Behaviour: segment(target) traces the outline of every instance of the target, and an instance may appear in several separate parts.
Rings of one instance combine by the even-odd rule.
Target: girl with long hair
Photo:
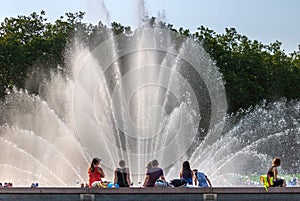
[[[182,167],[182,169],[180,173],[180,178],[185,180],[188,185],[193,185],[194,176],[194,172],[192,171],[190,167],[190,163],[188,161],[184,161]]]
[[[89,183],[89,187],[94,187],[101,186],[102,180],[105,176],[103,169],[100,167],[99,166],[101,159],[95,158],[94,157],[89,168],[88,169]]]

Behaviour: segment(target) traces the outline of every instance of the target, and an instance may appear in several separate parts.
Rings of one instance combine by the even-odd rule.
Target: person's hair
[[[193,172],[197,173],[198,171],[198,169],[193,169]]]
[[[152,161],[148,163],[146,167],[148,169],[150,169],[152,166]]]
[[[153,161],[152,159],[151,165],[154,166],[158,166],[159,163],[158,162],[155,158]]]
[[[93,172],[95,168],[95,166],[99,161],[100,163],[100,159],[96,158],[93,158],[93,159],[90,166],[90,171]]]
[[[124,160],[120,160],[119,163],[120,168],[121,167],[125,167],[125,161]]]
[[[281,159],[279,157],[275,157],[272,161],[272,166],[280,166],[281,162]]]
[[[192,176],[192,171],[190,167],[190,165],[188,161],[184,161],[183,163],[182,170],[182,174],[186,176]]]

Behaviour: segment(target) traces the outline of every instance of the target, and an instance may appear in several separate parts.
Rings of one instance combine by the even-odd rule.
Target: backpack
[[[183,179],[174,179],[170,181],[171,185],[174,185],[172,186],[177,187],[182,186],[186,184],[186,181]]]
[[[203,188],[208,187],[208,185],[206,179],[206,175],[202,172],[197,172],[196,177],[198,181],[199,185],[198,183],[198,186]]]

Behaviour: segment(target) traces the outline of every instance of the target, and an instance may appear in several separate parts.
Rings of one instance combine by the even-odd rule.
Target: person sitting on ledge
[[[101,159],[95,158],[93,158],[92,162],[88,170],[89,182],[89,187],[102,187],[102,178],[106,177],[105,176],[103,169],[100,167],[99,166]]]
[[[190,167],[190,163],[188,161],[184,161],[183,163],[182,170],[180,172],[180,178],[185,180],[187,186],[188,185],[193,185],[194,175],[194,174]]]
[[[198,186],[202,188],[212,187],[211,181],[209,179],[203,172],[200,172],[196,169],[193,170],[193,171],[195,175],[195,179],[194,181],[196,186],[197,186],[197,182],[198,182]]]
[[[269,169],[267,173],[267,177],[271,184],[270,186],[275,187],[279,187],[277,186],[283,187],[281,186],[286,186],[286,181],[284,179],[278,178],[278,174],[277,167],[280,166],[281,163],[281,159],[279,157],[275,157],[272,161],[272,165]],[[273,183],[272,181],[273,179]]]
[[[295,175],[294,174],[289,183],[289,185],[294,186],[298,185],[297,184],[297,179]]]
[[[120,168],[116,168],[115,172],[114,183],[114,184],[118,184],[119,187],[129,187],[131,183],[130,179],[130,175],[129,168],[125,167],[125,161],[123,160],[122,159],[119,163]]]
[[[157,166],[159,165],[159,164],[157,160],[153,160],[151,163],[151,166],[147,165],[147,170],[146,175],[143,186],[146,187],[154,187],[155,182],[160,178],[165,182],[166,181],[164,175],[163,170]]]

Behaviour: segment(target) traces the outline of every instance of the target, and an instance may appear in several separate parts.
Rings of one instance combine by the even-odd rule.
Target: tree
[[[64,66],[64,51],[68,42],[73,37],[81,19],[83,18],[84,13],[80,12],[74,14],[70,13],[66,13],[67,19],[65,21],[63,16],[53,24],[49,23],[45,17],[45,12],[43,11],[39,14],[34,12],[29,16],[19,16],[16,18],[5,18],[4,22],[1,23],[0,32],[0,66],[1,68],[0,73],[1,81],[0,96],[4,95],[6,89],[15,86],[19,88],[24,88],[26,80],[29,78],[35,64],[39,64],[45,68],[57,68],[57,65]]]
[[[195,40],[201,42],[206,50],[216,62],[224,76],[225,86],[229,104],[229,112],[234,112],[241,108],[247,108],[259,104],[261,100],[274,101],[282,97],[290,99],[299,98],[300,96],[299,90],[300,84],[299,80],[300,76],[299,71],[300,67],[299,62],[299,52],[295,53],[291,56],[286,55],[281,49],[281,43],[277,41],[269,45],[264,45],[256,40],[252,41],[245,36],[238,34],[234,28],[226,29],[224,34],[217,34],[212,30],[201,26],[193,36]]]
[[[256,40],[252,41],[245,36],[240,34],[233,28],[225,29],[225,34],[219,34],[201,25],[195,33],[191,33],[188,29],[180,28],[177,30],[170,24],[156,20],[154,16],[144,22],[146,27],[157,27],[176,32],[172,38],[174,44],[179,47],[184,38],[189,37],[202,44],[205,49],[216,63],[220,71],[224,77],[225,87],[229,105],[229,112],[234,112],[241,108],[247,108],[259,104],[261,100],[274,101],[282,97],[289,99],[299,99],[300,95],[300,46],[298,51],[288,55],[281,49],[281,44],[278,40],[268,45],[264,45]],[[65,69],[65,52],[69,44],[76,39],[85,44],[91,49],[95,48],[109,37],[111,33],[123,35],[117,39],[120,40],[124,37],[130,37],[134,34],[129,26],[124,26],[120,23],[114,22],[108,27],[99,22],[98,26],[82,22],[84,16],[84,12],[72,13],[67,13],[53,23],[47,22],[44,10],[39,14],[34,12],[29,16],[19,16],[15,18],[7,18],[1,23],[0,30],[0,97],[4,97],[6,89],[15,86],[18,88],[24,88],[26,82],[32,75],[36,66],[40,66],[43,72],[48,72],[61,68],[63,73]],[[120,45],[121,41],[116,41],[116,46]],[[37,77],[41,75],[36,74]]]

